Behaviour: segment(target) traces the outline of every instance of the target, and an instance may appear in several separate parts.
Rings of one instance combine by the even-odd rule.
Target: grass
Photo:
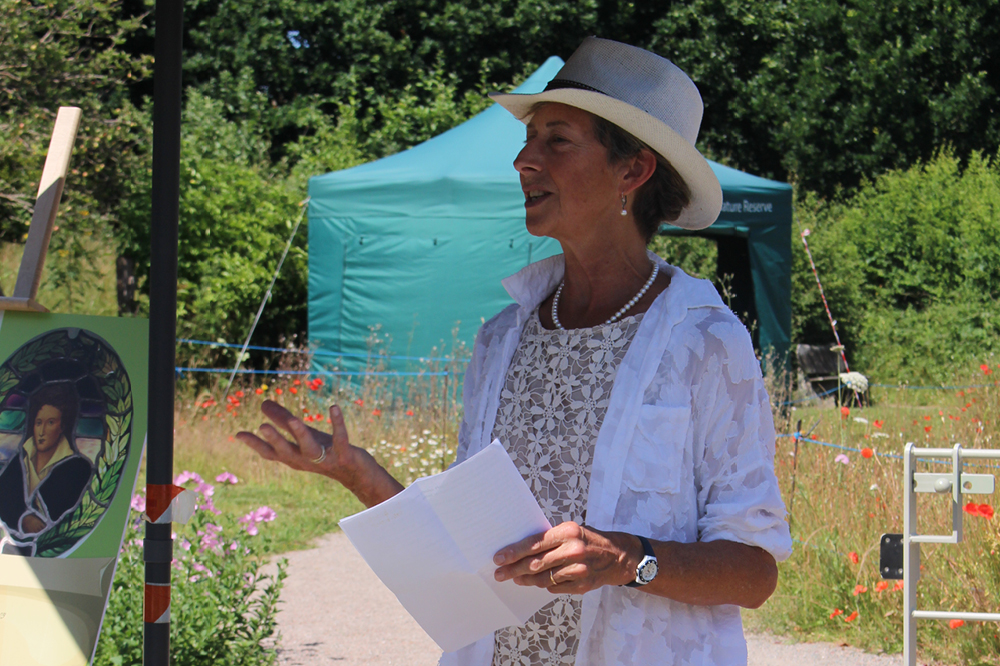
[[[796,456],[794,438],[777,439],[775,466],[789,512],[795,547],[792,558],[781,564],[778,590],[761,610],[745,614],[749,627],[785,634],[804,640],[829,640],[857,645],[870,651],[896,653],[902,650],[902,592],[894,589],[894,581],[881,581],[878,572],[880,534],[902,532],[903,491],[901,454],[907,441],[921,446],[950,447],[959,442],[966,448],[996,448],[997,414],[1000,391],[995,385],[965,390],[925,391],[873,389],[871,406],[850,408],[846,414],[833,404],[811,405],[775,415],[778,427],[788,433],[801,418],[805,430],[818,420],[814,441],[800,440]],[[923,545],[921,580],[918,586],[918,608],[994,612],[1000,608],[1000,564],[997,519],[966,514],[964,543],[956,545]],[[918,621],[918,643],[922,658],[962,664],[999,664],[1000,640],[994,623],[969,623],[952,629],[947,621]],[[950,501],[938,495],[917,495],[919,531],[926,534],[951,533]],[[991,383],[981,372],[957,379],[956,384],[969,385]],[[974,472],[998,474],[997,464],[976,460]],[[929,462],[918,465],[918,471],[948,471],[951,465]],[[966,496],[965,502],[991,503],[989,496]]]
[[[189,469],[208,480],[225,471],[235,474],[241,481],[219,497],[215,505],[221,510],[242,515],[265,504],[275,510],[280,518],[268,527],[276,549],[284,551],[308,547],[315,538],[336,529],[339,519],[362,510],[362,505],[337,483],[320,476],[297,472],[278,463],[266,462],[234,438],[238,430],[256,431],[262,421],[258,410],[264,399],[274,399],[320,428],[326,427],[327,406],[336,403],[343,409],[353,443],[367,449],[402,482],[407,483],[420,476],[442,471],[454,457],[458,414],[454,382],[440,376],[427,375],[396,386],[390,377],[370,376],[360,383],[333,383],[328,377],[321,386],[311,383],[318,378],[301,376],[232,387],[230,399],[223,399],[224,384],[200,389],[193,384],[181,385],[177,401],[174,473]]]

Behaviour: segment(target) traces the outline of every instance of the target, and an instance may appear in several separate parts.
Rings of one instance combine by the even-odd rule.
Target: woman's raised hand
[[[258,434],[242,431],[235,436],[265,459],[280,462],[294,469],[322,474],[339,482],[349,489],[367,506],[373,506],[401,491],[403,487],[362,448],[351,445],[343,415],[339,407],[335,405],[329,408],[332,435],[307,425],[278,403],[268,400],[262,404],[261,411],[272,423],[261,424]],[[291,441],[282,433],[291,435]]]

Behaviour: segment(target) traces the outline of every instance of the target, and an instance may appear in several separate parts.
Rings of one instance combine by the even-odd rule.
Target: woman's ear
[[[627,195],[635,191],[649,180],[655,171],[657,164],[657,160],[655,155],[650,149],[642,149],[639,154],[635,156],[626,162],[627,167],[622,177],[622,193]]]

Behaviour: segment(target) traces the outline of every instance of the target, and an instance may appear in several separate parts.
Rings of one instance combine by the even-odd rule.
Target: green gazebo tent
[[[481,323],[511,302],[499,281],[528,264],[561,251],[555,240],[529,236],[524,227],[523,195],[512,163],[524,140],[524,125],[496,104],[466,122],[407,151],[364,165],[309,179],[309,337],[317,367],[327,366],[336,355],[343,355],[342,368],[362,367],[374,326],[392,356],[422,357],[445,354],[456,339],[470,346]],[[790,285],[791,187],[712,164],[723,188],[725,203],[719,221],[698,234],[718,240],[720,265],[735,277],[733,309],[758,321],[755,334],[760,347],[788,351],[790,327]],[[519,93],[540,91],[562,66],[562,60],[552,57],[518,88]],[[665,226],[663,233],[691,233]]]

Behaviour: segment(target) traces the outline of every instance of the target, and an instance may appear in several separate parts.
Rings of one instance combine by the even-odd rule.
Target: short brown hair
[[[640,232],[648,244],[656,234],[662,222],[674,222],[691,200],[690,190],[684,180],[668,160],[640,140],[608,120],[592,114],[595,135],[601,144],[607,148],[609,164],[615,165],[636,156],[643,150],[650,150],[656,158],[656,169],[648,181],[634,192],[633,215]]]

